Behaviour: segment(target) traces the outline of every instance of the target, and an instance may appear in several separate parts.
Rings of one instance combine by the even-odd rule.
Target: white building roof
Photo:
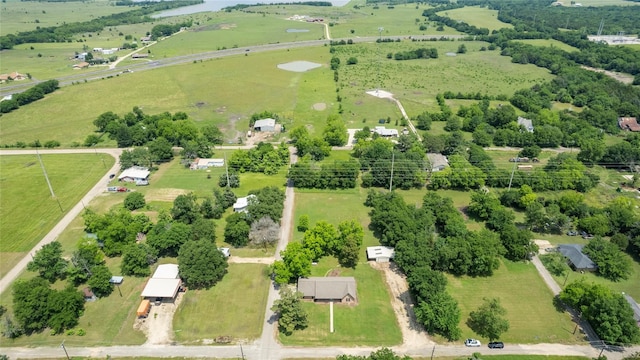
[[[266,118],[268,119],[262,119],[255,121],[254,126],[254,128],[271,127],[275,127],[276,121],[277,120],[270,118]]]
[[[180,279],[166,279],[150,278],[141,294],[142,297],[159,298],[171,298],[175,297],[180,287],[181,281]]]
[[[234,210],[238,211],[239,210],[245,209],[248,205],[249,203],[249,199],[254,198],[255,198],[255,195],[249,195],[246,197],[237,198],[237,199],[233,206]]]
[[[399,134],[397,129],[386,129],[385,127],[381,126],[376,126],[374,130],[372,131],[382,136],[396,136],[396,138]]]
[[[224,166],[224,159],[204,159],[200,158],[199,160],[198,158],[197,166],[201,167],[208,166],[220,167]]]
[[[147,168],[134,166],[127,169],[122,172],[118,179],[121,180],[128,177],[135,179],[145,179],[149,176],[150,172]]]
[[[158,266],[158,267],[151,278],[158,279],[177,279],[179,276],[179,270],[177,264],[163,264]]]
[[[394,248],[385,246],[374,246],[372,247],[367,247],[366,251],[367,253],[367,258],[370,259],[375,259],[380,257],[389,258],[393,258],[395,253]]]
[[[123,276],[112,276],[109,282],[113,284],[121,284],[123,281]]]

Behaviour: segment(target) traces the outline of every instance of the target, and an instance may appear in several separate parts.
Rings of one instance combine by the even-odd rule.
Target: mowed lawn
[[[499,269],[490,277],[455,277],[447,274],[448,282],[447,290],[458,302],[462,313],[460,325],[462,332],[462,338],[480,338],[484,343],[488,340],[480,337],[467,327],[466,322],[471,311],[477,310],[482,303],[484,297],[500,299],[501,304],[507,311],[507,318],[510,324],[510,330],[502,335],[500,340],[509,343],[564,343],[569,344],[578,343],[584,340],[579,333],[572,335],[575,325],[567,313],[558,312],[552,303],[553,295],[531,263],[513,263],[504,259]]]
[[[270,282],[266,272],[266,266],[257,264],[230,264],[224,279],[208,290],[190,290],[185,293],[183,300],[174,317],[173,327],[176,340],[183,344],[201,343],[207,339],[211,340],[221,336],[230,336],[233,342],[248,341],[258,338],[261,334]]]
[[[114,163],[115,159],[105,154],[70,154],[66,155],[40,155],[56,197],[52,198],[41,167],[37,155],[20,155],[0,156],[1,179],[0,184],[0,227],[2,231],[0,242],[0,275],[4,276],[26,252],[38,243],[42,238],[96,183]]]
[[[56,140],[67,146],[75,142],[82,143],[87,136],[96,130],[92,122],[102,113],[110,110],[122,116],[138,105],[147,114],[183,111],[199,125],[214,124],[220,127],[227,136],[227,140],[234,141],[247,132],[250,115],[267,110],[281,114],[283,123],[291,125],[309,124],[321,132],[328,115],[334,112],[332,105],[336,98],[332,74],[328,66],[330,54],[326,47],[314,47],[287,51],[265,52],[169,67],[158,70],[142,71],[112,78],[64,87],[42,99],[3,116],[3,124],[0,134],[3,144],[11,144],[20,141],[30,142],[36,139],[43,141]],[[305,60],[318,63],[324,66],[305,73],[292,72],[278,69],[276,65],[296,60]],[[311,109],[314,103],[325,103],[329,107],[322,112]],[[251,101],[247,101],[247,89],[251,89]],[[47,122],[42,122],[42,114],[47,114]],[[303,84],[305,91],[299,91]]]
[[[303,307],[309,312],[309,325],[306,329],[294,332],[290,337],[279,333],[279,340],[285,345],[320,346],[388,346],[397,345],[402,342],[402,336],[393,310],[390,304],[390,293],[386,286],[383,273],[370,267],[367,263],[360,263],[355,270],[340,268],[334,258],[324,257],[317,265],[312,268],[312,276],[325,276],[331,271],[338,271],[340,276],[352,276],[356,278],[357,288],[358,304],[353,306],[338,304],[334,304],[334,333],[329,332],[329,304],[324,304],[309,302],[303,302]]]
[[[465,7],[437,13],[440,16],[445,16],[455,20],[461,21],[479,28],[487,28],[491,31],[503,28],[513,28],[513,25],[498,20],[498,11],[482,7],[472,6],[474,7]]]

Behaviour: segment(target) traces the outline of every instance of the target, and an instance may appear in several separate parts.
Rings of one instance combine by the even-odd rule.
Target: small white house
[[[382,137],[398,137],[399,133],[397,129],[387,129],[383,126],[376,126],[371,132],[376,133]]]
[[[381,262],[388,262],[393,258],[395,253],[394,248],[385,246],[375,246],[371,247],[367,247],[366,251],[367,253],[367,259],[372,261]]]
[[[432,172],[436,172],[444,170],[445,168],[449,166],[448,160],[447,157],[441,154],[437,153],[427,153],[427,157],[431,166],[431,170]]]
[[[525,128],[527,132],[533,133],[534,132],[534,128],[532,122],[532,120],[518,116],[517,120],[517,124],[524,127]]]
[[[146,168],[137,166],[133,166],[123,171],[118,178],[119,181],[130,182],[135,182],[148,181],[149,176],[151,172]]]
[[[210,167],[223,167],[225,163],[223,159],[210,159],[196,158],[190,167],[193,170],[197,170],[206,169]]]
[[[257,197],[254,195],[249,195],[246,197],[237,198],[237,199],[233,206],[234,212],[247,212],[247,208],[251,199],[255,199]]]
[[[231,256],[230,252],[230,248],[218,248],[218,249],[224,256],[228,258],[229,257]]]
[[[271,118],[266,118],[268,119],[262,119],[255,122],[253,127],[254,131],[263,132],[274,132],[275,130],[276,120]]]

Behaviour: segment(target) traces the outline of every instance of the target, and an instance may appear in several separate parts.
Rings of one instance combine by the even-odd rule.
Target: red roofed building
[[[618,120],[619,127],[623,130],[625,130],[635,132],[640,132],[640,124],[638,124],[637,119],[634,117],[620,117]]]

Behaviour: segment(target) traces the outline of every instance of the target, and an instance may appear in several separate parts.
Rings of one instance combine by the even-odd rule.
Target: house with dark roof
[[[432,172],[436,172],[441,171],[448,167],[449,165],[447,157],[441,154],[437,153],[426,153],[427,157],[431,166],[431,170]]]
[[[586,271],[593,272],[597,270],[597,266],[587,255],[582,252],[584,246],[580,244],[563,244],[558,246],[558,250],[561,254],[567,258],[572,268],[577,271]]]
[[[634,117],[619,117],[618,120],[619,127],[623,130],[635,132],[640,132],[640,124],[638,124],[637,119]]]
[[[298,291],[303,294],[303,299],[316,302],[336,302],[350,304],[357,304],[357,290],[355,278],[351,277],[313,277],[309,278],[298,278]]]

